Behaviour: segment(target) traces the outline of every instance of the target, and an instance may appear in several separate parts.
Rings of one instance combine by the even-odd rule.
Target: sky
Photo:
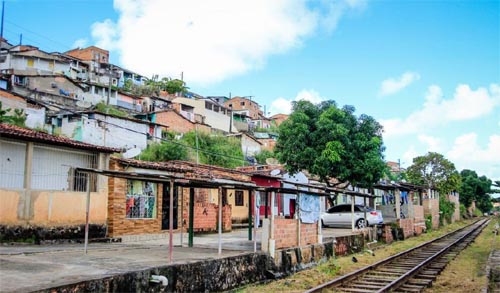
[[[306,99],[315,103],[325,100],[335,100],[339,106],[350,105],[355,106],[357,115],[366,114],[374,116],[384,127],[385,160],[400,162],[402,167],[410,166],[414,157],[424,155],[430,151],[441,153],[456,166],[457,170],[471,169],[494,180],[500,180],[500,1],[477,0],[473,1],[341,0],[334,1],[320,0],[209,0],[135,0],[6,0],[3,35],[12,45],[22,43],[36,46],[47,52],[64,52],[74,48],[94,45],[109,50],[111,62],[147,76],[158,74],[162,77],[183,78],[190,90],[204,96],[247,96],[259,103],[267,114],[290,113],[292,101]]]

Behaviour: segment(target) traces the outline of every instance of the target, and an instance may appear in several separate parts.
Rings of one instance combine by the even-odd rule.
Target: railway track
[[[305,293],[322,292],[356,292],[360,293],[373,292],[422,292],[425,288],[429,287],[449,262],[453,259],[474,240],[488,223],[489,219],[483,219],[465,227],[428,242],[427,242],[356,271],[330,281],[308,291]]]

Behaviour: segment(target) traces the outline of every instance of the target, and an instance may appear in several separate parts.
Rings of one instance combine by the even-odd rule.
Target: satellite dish
[[[90,102],[86,101],[79,100],[76,102],[76,106],[82,108],[87,108],[91,107],[92,104]]]
[[[271,165],[275,165],[279,164],[278,160],[275,158],[267,158],[266,160],[266,164]]]
[[[124,153],[123,152],[123,157],[127,159],[132,158],[140,154],[141,153],[141,149],[140,149],[136,147],[129,149]]]
[[[281,172],[281,170],[277,169],[275,169],[271,171],[270,174],[270,175],[275,176],[279,175]]]

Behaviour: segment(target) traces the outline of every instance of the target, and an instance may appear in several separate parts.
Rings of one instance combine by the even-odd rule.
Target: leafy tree
[[[413,159],[413,163],[406,171],[409,181],[416,184],[425,186],[429,188],[438,190],[441,194],[445,195],[454,190],[458,190],[460,186],[460,176],[457,171],[454,164],[448,160],[441,154],[433,152],[430,152],[425,155],[417,157]]]
[[[26,114],[25,114],[23,109],[14,109],[13,114],[11,115],[8,114],[12,111],[11,110],[10,108],[3,109],[2,107],[2,103],[0,101],[0,123],[5,123],[15,125],[21,127],[26,127],[25,123],[27,118]]]
[[[142,151],[138,158],[138,159],[148,161],[155,161],[160,162],[172,160],[188,160],[188,153],[186,147],[174,142],[162,142],[160,143],[154,143],[149,145],[146,149]]]
[[[273,152],[268,150],[264,150],[257,154],[256,153],[255,159],[256,157],[257,162],[262,165],[266,164],[266,159],[271,158],[275,158],[276,154]]]
[[[301,101],[293,103],[293,113],[279,126],[279,137],[275,148],[279,161],[285,164],[287,171],[294,173],[304,169],[315,175],[319,176],[323,182],[329,184],[329,179],[335,177],[341,182],[349,182],[354,185],[364,187],[369,187],[381,178],[385,169],[383,158],[382,126],[373,118],[363,114],[358,117],[354,115],[355,108],[351,106],[338,107],[334,101],[326,101],[316,105],[307,101]]]
[[[462,183],[460,190],[460,202],[464,204],[468,208],[475,199],[476,203],[476,207],[483,212],[489,212],[492,208],[490,193],[492,193],[491,184],[492,186],[492,181],[485,176],[479,177],[475,171],[466,169],[460,172]]]

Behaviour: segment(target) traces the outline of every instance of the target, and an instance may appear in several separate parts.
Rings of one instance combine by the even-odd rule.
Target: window
[[[53,148],[48,146],[34,145],[33,152],[32,181],[32,188],[40,190],[65,190],[82,192],[86,191],[87,181],[90,180],[90,191],[94,193],[97,189],[97,174],[91,174],[90,177],[85,173],[76,172],[75,167],[97,168],[97,153],[89,153],[61,148]]]
[[[245,102],[243,101],[244,102],[240,102],[241,107],[242,106],[245,106]]]
[[[34,59],[30,59],[32,58],[28,59],[27,60],[27,66],[30,67],[34,67]]]
[[[131,219],[151,219],[156,218],[156,206],[157,184],[145,181],[133,180],[127,180],[126,208],[126,218]]]
[[[220,111],[220,107],[218,106],[214,106],[213,110],[216,112],[219,112]]]
[[[235,206],[243,206],[244,204],[244,198],[243,191],[239,190],[236,190],[235,193]]]
[[[212,110],[212,104],[208,102],[205,102],[205,108],[209,110]]]
[[[54,70],[55,65],[55,61],[49,61],[49,65],[48,63],[49,67],[49,69]]]

